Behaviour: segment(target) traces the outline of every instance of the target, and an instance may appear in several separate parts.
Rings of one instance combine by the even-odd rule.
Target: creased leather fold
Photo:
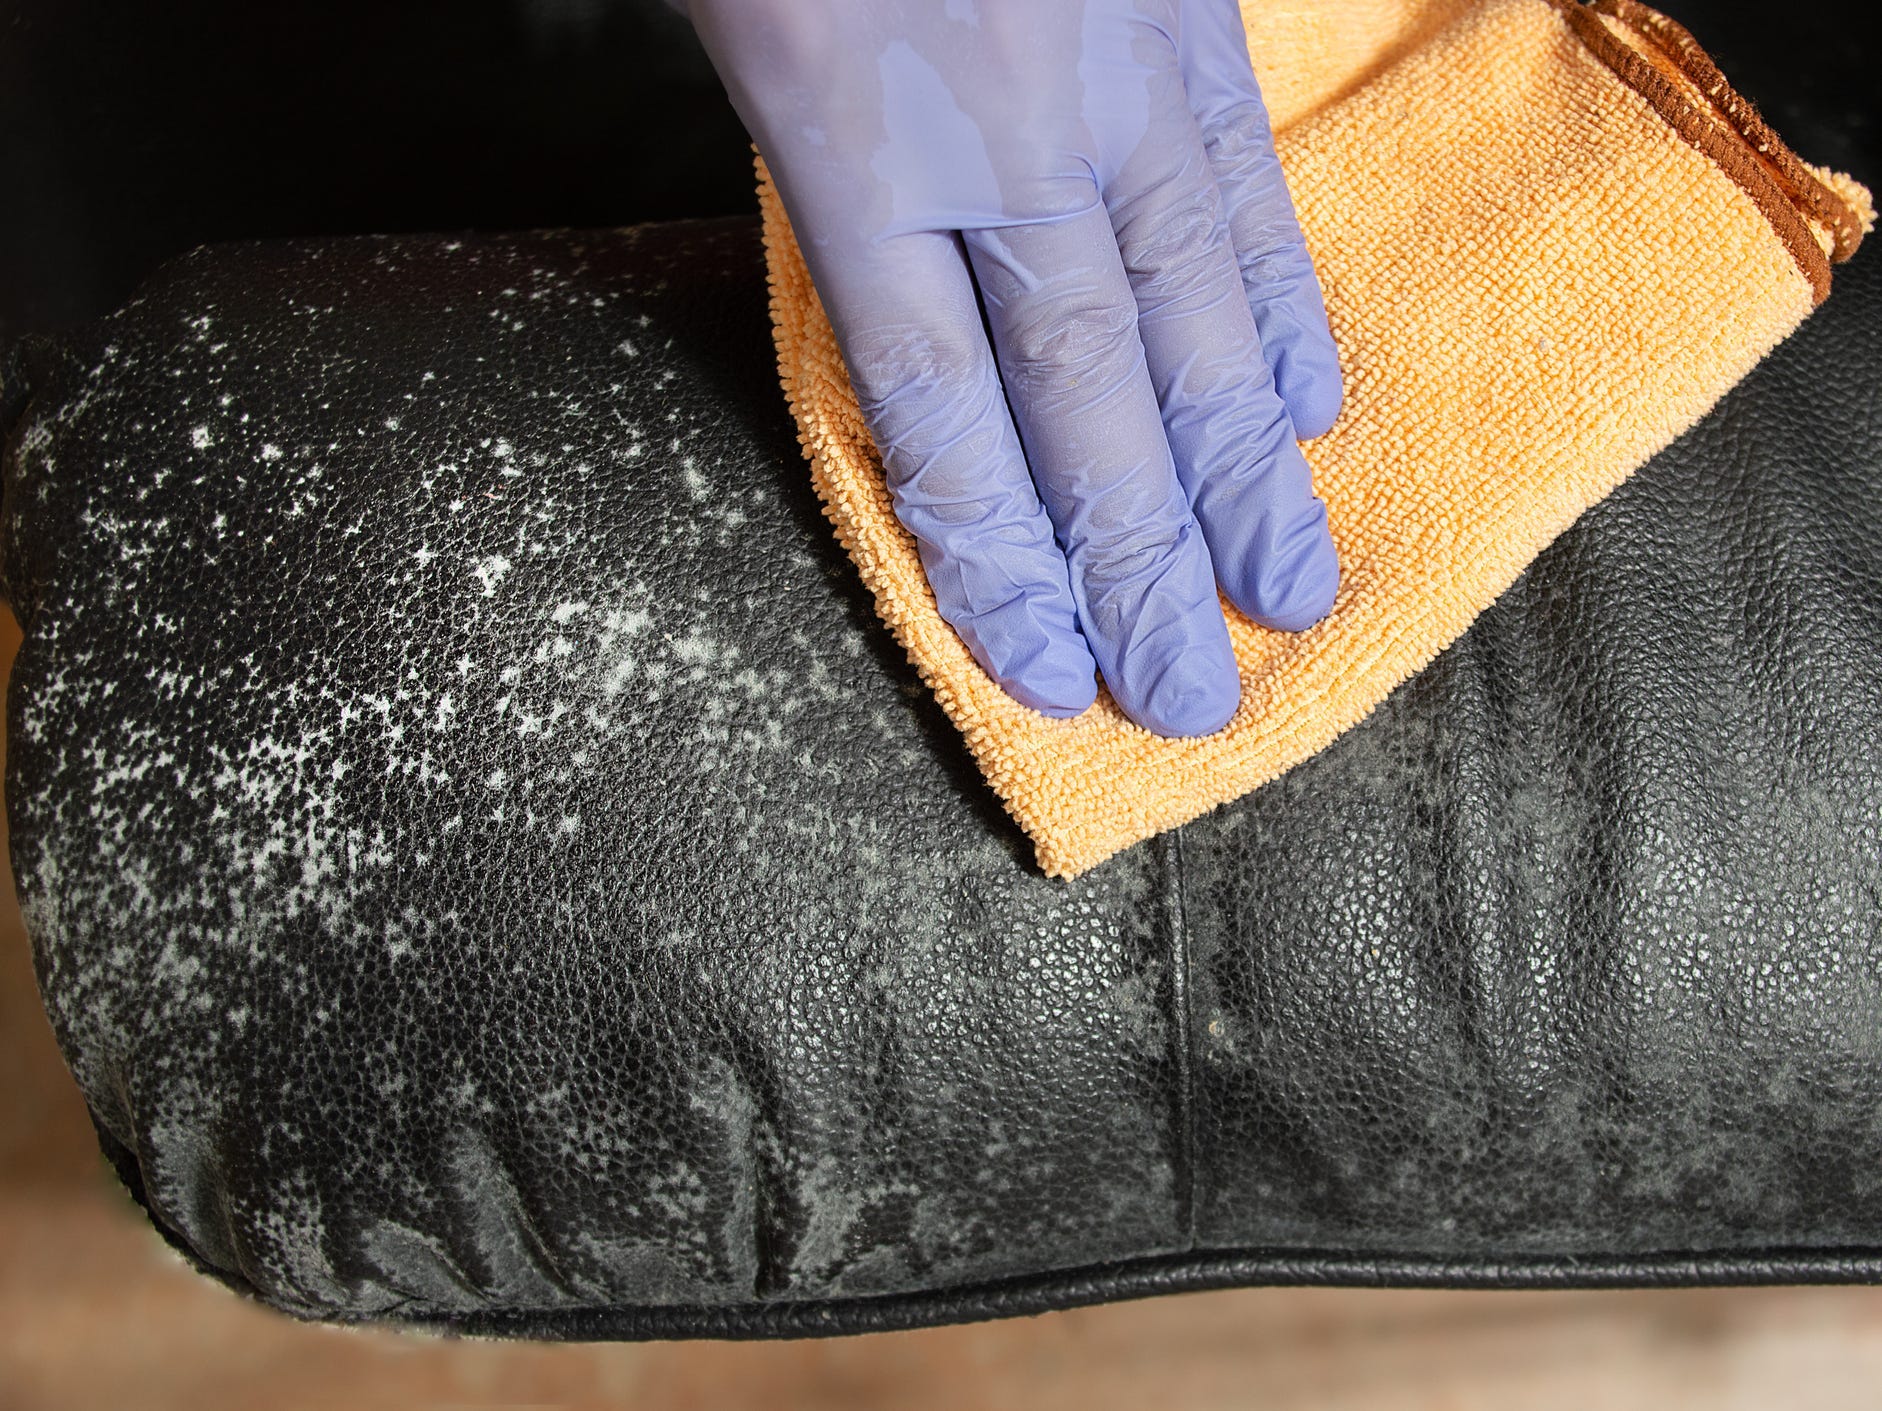
[[[1303,634],[1264,630],[1223,600],[1242,677],[1242,705],[1227,727],[1206,739],[1163,740],[1127,720],[1106,693],[1079,718],[1054,721],[1005,696],[938,614],[912,537],[898,522],[840,355],[761,157],[758,168],[779,372],[824,509],[891,627],[1051,876],[1074,877],[1123,849],[1259,787],[1326,747],[1459,636],[1562,531],[1710,408],[1828,294],[1830,263],[1848,258],[1875,220],[1868,192],[1849,177],[1810,166],[1790,152],[1677,23],[1629,0],[1328,0],[1302,7],[1244,1],[1243,22],[1341,355],[1347,395],[1339,423],[1305,448],[1342,563],[1342,584],[1330,616]]]

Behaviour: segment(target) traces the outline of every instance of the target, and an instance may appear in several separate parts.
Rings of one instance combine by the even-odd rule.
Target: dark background
[[[0,0],[0,335],[57,328],[114,308],[157,261],[206,241],[254,236],[607,225],[755,210],[749,143],[686,23],[658,0],[246,0]],[[1785,136],[1811,131],[1799,155],[1882,184],[1875,59],[1872,15],[1852,4],[1815,0],[1779,5],[1667,0],[1659,7],[1690,27],[1736,85]]]

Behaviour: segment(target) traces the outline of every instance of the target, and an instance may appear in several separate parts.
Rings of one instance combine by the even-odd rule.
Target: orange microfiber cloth
[[[1314,0],[1310,5],[1243,0],[1250,50],[1341,353],[1347,396],[1337,425],[1304,447],[1339,555],[1343,579],[1330,616],[1302,634],[1265,630],[1223,603],[1242,677],[1242,705],[1227,727],[1207,738],[1161,739],[1128,720],[1106,694],[1075,720],[1049,719],[1006,696],[937,612],[912,536],[899,524],[835,342],[761,160],[760,189],[780,373],[827,514],[890,625],[1052,876],[1072,877],[1126,847],[1257,788],[1328,745],[1458,637],[1560,533],[1711,407],[1828,294],[1830,262],[1847,258],[1875,219],[1868,192],[1849,178],[1802,164],[1735,93],[1681,26],[1628,0]]]

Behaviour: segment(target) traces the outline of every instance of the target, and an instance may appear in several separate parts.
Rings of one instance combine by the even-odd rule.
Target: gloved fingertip
[[[1137,722],[1161,737],[1195,737],[1211,735],[1225,726],[1238,710],[1241,699],[1241,680],[1231,658],[1227,668],[1213,661],[1206,670],[1174,670],[1167,672],[1136,715]]]
[[[1344,386],[1336,347],[1324,331],[1319,336],[1298,332],[1288,337],[1271,337],[1263,344],[1274,378],[1275,388],[1289,416],[1297,440],[1308,440],[1323,434],[1335,424],[1343,407]]]
[[[1044,627],[1030,613],[1025,618],[1028,640],[1021,646],[1009,636],[984,630],[990,625],[984,621],[970,625],[967,641],[977,658],[1003,691],[1025,706],[1057,719],[1079,715],[1096,701],[1097,665],[1081,637]]]
[[[1297,439],[1308,440],[1324,434],[1337,422],[1343,403],[1343,388],[1336,370],[1332,375],[1311,371],[1303,375],[1277,377],[1277,390],[1288,412]]]
[[[1289,415],[1297,439],[1310,439],[1325,433],[1336,422],[1343,406],[1344,390],[1339,349],[1332,335],[1318,284],[1310,265],[1302,265],[1251,302],[1261,343],[1278,394]]]
[[[1049,717],[1061,719],[1074,718],[1084,713],[1096,701],[1096,678],[1094,675],[1083,690],[1070,690],[1041,697],[1032,702],[1021,700],[1032,708]]]
[[[1341,582],[1339,557],[1326,524],[1326,504],[1315,496],[1313,517],[1297,524],[1287,537],[1290,543],[1306,537],[1307,543],[1302,551],[1287,554],[1280,562],[1253,562],[1241,582],[1227,585],[1231,600],[1254,622],[1274,630],[1297,632],[1308,630],[1330,613]]]
[[[1089,655],[1081,650],[1082,667],[1075,661],[1041,660],[1011,680],[1002,682],[1002,688],[1024,705],[1054,718],[1070,718],[1081,714],[1096,701],[1097,681],[1095,666]]]

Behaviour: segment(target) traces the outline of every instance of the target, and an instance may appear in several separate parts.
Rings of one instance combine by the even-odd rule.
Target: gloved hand
[[[986,670],[1022,703],[1058,717],[1080,713],[1095,700],[1094,662],[1125,714],[1159,735],[1205,735],[1225,725],[1239,702],[1239,679],[1215,585],[1259,624],[1303,631],[1328,613],[1340,574],[1325,512],[1295,439],[1325,432],[1339,410],[1342,384],[1322,298],[1279,167],[1234,0],[689,0],[694,26],[772,174],[847,364],[901,521],[914,535],[940,610]]]

